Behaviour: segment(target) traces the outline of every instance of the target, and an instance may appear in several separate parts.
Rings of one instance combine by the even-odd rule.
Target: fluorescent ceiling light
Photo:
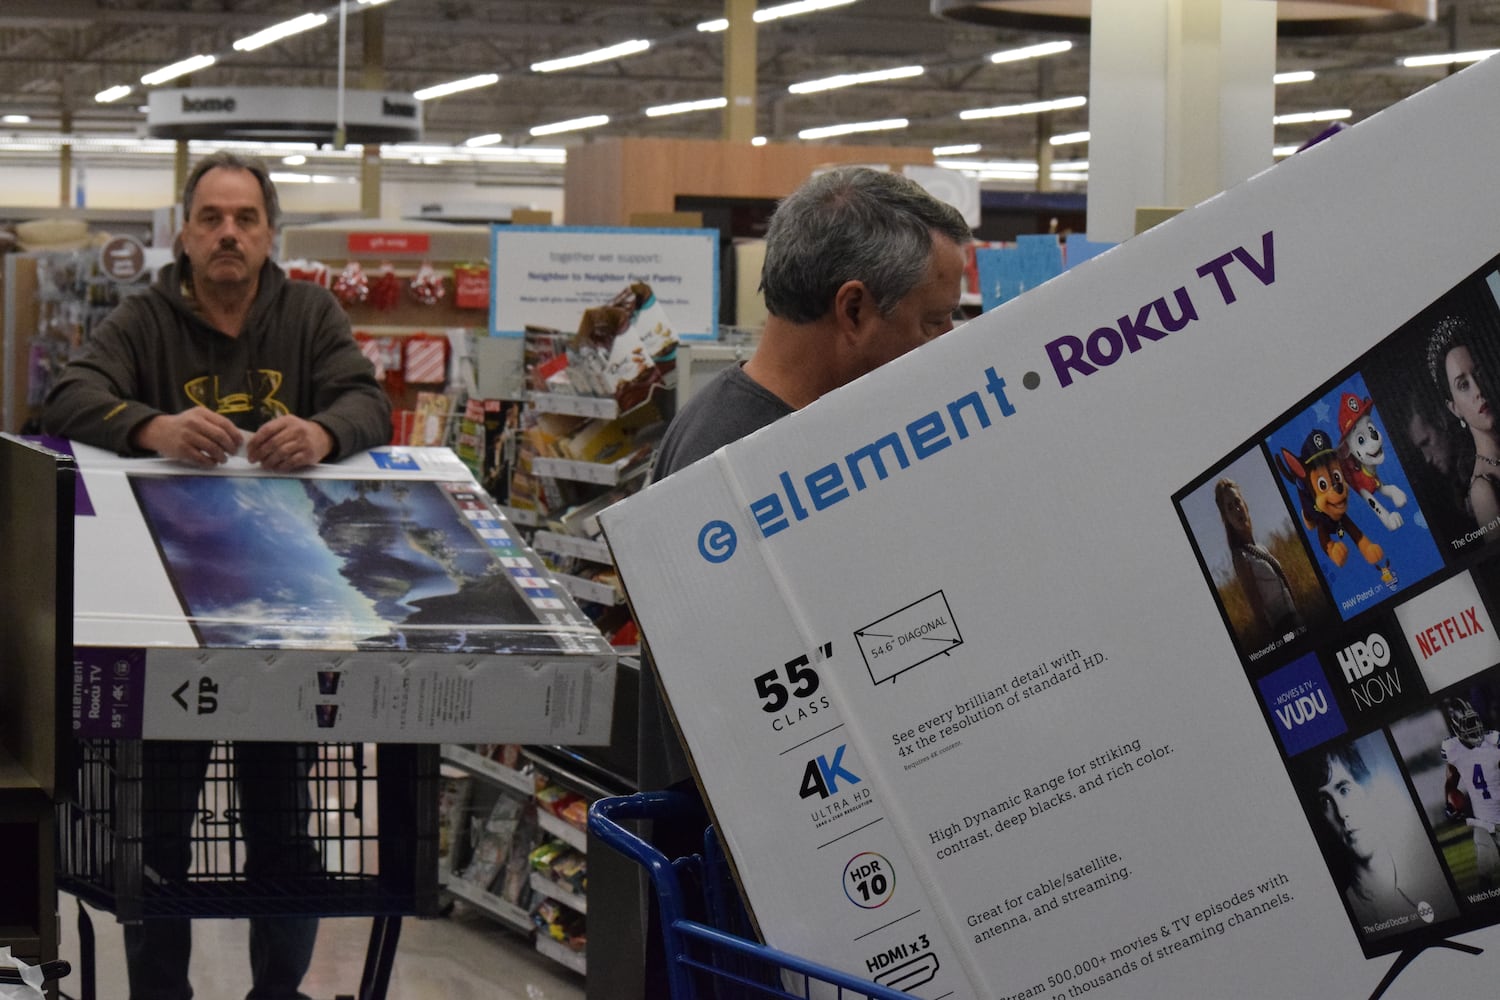
[[[756,136],[751,139],[751,146],[763,146],[767,144],[768,140],[766,136]]]
[[[648,117],[658,117],[704,110],[718,109],[727,106],[727,99],[723,97],[712,98],[650,107],[646,108],[644,112]]]
[[[307,161],[307,157],[303,154],[297,153],[283,157],[281,161],[283,165],[292,166],[299,166],[304,165]]]
[[[695,28],[700,32],[710,33],[726,31],[729,26],[729,22],[727,18],[719,18],[698,23]]]
[[[1061,134],[1050,137],[1049,142],[1050,145],[1057,146],[1086,143],[1090,141],[1090,132],[1086,131]]]
[[[788,88],[789,92],[797,94],[811,93],[861,84],[909,78],[922,75],[925,71],[924,66],[915,65],[850,74],[842,74],[811,81],[792,84]]]
[[[533,136],[547,135],[601,126],[608,123],[611,118],[607,115],[594,115],[561,121],[554,123],[536,126],[529,129],[529,134]]]
[[[757,10],[752,15],[755,23],[763,23],[785,17],[804,14],[845,5],[854,2],[854,0],[795,0],[797,1]]]
[[[1032,114],[1081,107],[1087,103],[1087,99],[1084,95],[1045,101],[1032,102],[1021,104],[967,110],[958,113],[960,119],[969,120]]]
[[[998,64],[1040,57],[1069,51],[1074,45],[1071,41],[1063,40],[1032,45],[993,53],[988,58],[992,64]]]
[[[390,2],[390,0],[356,0],[360,6],[378,6]]]
[[[934,147],[931,151],[934,157],[955,156],[961,156],[979,152],[982,147],[981,144],[975,143],[938,147]]]
[[[486,73],[426,88],[413,92],[413,98],[420,101],[438,98],[460,92],[492,85],[500,79],[499,75],[494,73]]]
[[[1410,56],[1398,60],[1399,65],[1409,68],[1439,66],[1482,61],[1500,50],[1490,49],[1420,56]]]
[[[824,138],[862,132],[891,130],[905,128],[909,123],[908,119],[899,118],[885,120],[842,124],[805,129],[798,133],[798,138],[806,140]]]
[[[154,86],[214,65],[216,57],[212,55],[205,55],[199,54],[166,66],[146,74],[139,79],[141,83],[148,86]]]
[[[0,122],[7,124],[26,124],[32,121],[31,116],[24,114],[6,114],[0,117]]]
[[[95,94],[93,99],[99,103],[110,103],[129,95],[134,89],[129,85],[122,84],[110,87]]]
[[[653,45],[649,40],[637,39],[575,55],[534,63],[529,67],[533,72],[544,73],[569,69],[581,66],[615,59],[647,51]]]
[[[276,184],[314,184],[353,183],[355,178],[342,178],[329,175],[296,173],[292,172],[276,172],[272,171],[269,178]]]
[[[1273,84],[1278,85],[1311,82],[1316,78],[1316,72],[1310,70],[1292,71],[1273,74]]]
[[[319,27],[327,23],[328,15],[319,13],[308,13],[277,24],[235,41],[232,47],[238,51],[252,51],[293,35]]]
[[[500,143],[503,137],[501,133],[489,133],[487,134],[477,135],[467,139],[463,142],[465,147],[481,147],[494,145]]]
[[[1272,124],[1279,125],[1298,124],[1342,120],[1352,117],[1351,109],[1329,109],[1317,111],[1279,115],[1274,116]]]

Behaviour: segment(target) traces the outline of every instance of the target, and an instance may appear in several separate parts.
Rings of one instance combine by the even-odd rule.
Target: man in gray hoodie
[[[248,460],[271,472],[290,472],[389,442],[391,404],[352,336],[348,318],[326,288],[290,279],[270,258],[280,206],[265,164],[221,151],[197,163],[185,183],[180,253],[147,291],[126,299],[96,328],[49,393],[41,422],[46,432],[129,456],[160,456],[203,468],[218,466],[244,448]],[[234,745],[234,773],[240,790],[238,820],[245,847],[245,877],[261,884],[273,878],[281,893],[328,885],[308,827],[312,804],[307,781],[317,748],[308,744],[240,741]],[[144,891],[169,897],[185,888],[193,851],[192,829],[211,743],[148,741],[142,747],[141,817]],[[191,923],[185,918],[151,918],[124,926],[130,1000],[190,1000]],[[318,925],[315,916],[265,916],[250,919],[251,1000],[293,1000],[310,964]],[[286,898],[281,904],[293,913],[308,901]]]

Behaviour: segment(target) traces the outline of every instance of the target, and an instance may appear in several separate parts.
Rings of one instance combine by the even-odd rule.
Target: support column
[[[70,196],[72,184],[73,164],[73,149],[71,143],[65,142],[59,148],[59,208],[69,208],[72,202]],[[60,115],[60,132],[66,135],[72,131],[72,118],[70,109],[63,108]]]
[[[1135,210],[1140,207],[1190,207],[1272,165],[1276,28],[1276,4],[1260,0],[1093,0],[1091,30],[1088,237],[1100,241],[1120,241],[1134,235]]]
[[[724,43],[724,92],[728,102],[724,113],[722,138],[726,141],[748,143],[756,135],[757,39],[758,27],[753,19],[757,0],[724,0],[725,16],[729,22]]]
[[[361,87],[366,90],[380,90],[384,88],[385,9],[373,8],[362,13],[362,29],[363,51]],[[382,165],[379,143],[365,143],[362,148],[360,182],[361,216],[367,218],[379,218],[381,213]]]

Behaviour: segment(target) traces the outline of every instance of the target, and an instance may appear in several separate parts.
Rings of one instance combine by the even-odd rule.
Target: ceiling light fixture
[[[493,73],[486,73],[426,88],[413,92],[413,98],[419,102],[451,95],[460,92],[492,85],[500,80],[500,75]]]
[[[1292,71],[1273,74],[1273,84],[1277,85],[1310,82],[1316,78],[1316,72],[1310,70]]]
[[[962,120],[970,120],[1043,113],[1051,111],[1070,109],[1085,106],[1088,99],[1082,95],[1045,101],[1030,102],[1021,104],[967,110],[957,113]]]
[[[1068,51],[1073,47],[1072,41],[1063,40],[1037,44],[993,53],[987,59],[993,64],[999,64],[1047,56]]]
[[[1299,124],[1343,120],[1352,117],[1352,109],[1328,109],[1316,111],[1278,115],[1273,117],[1273,124],[1282,125]]]
[[[542,73],[559,71],[611,60],[647,51],[653,44],[648,40],[636,39],[575,55],[534,63],[529,67],[533,72]]]
[[[957,156],[967,155],[979,152],[982,148],[981,144],[976,143],[936,147],[931,150],[934,157]]]
[[[659,117],[697,111],[720,109],[727,106],[727,99],[723,97],[713,98],[655,106],[646,108],[644,112],[647,117]]]
[[[751,15],[756,23],[762,23],[790,16],[800,15],[846,5],[855,0],[794,0],[796,1],[757,10]]]
[[[700,32],[709,33],[726,31],[729,26],[729,22],[727,18],[716,18],[696,24],[696,30]]]
[[[140,78],[140,84],[154,86],[214,65],[216,56],[199,54],[163,67],[146,74]]]
[[[1086,131],[1061,134],[1050,137],[1049,142],[1050,145],[1057,146],[1086,143],[1090,141],[1090,132]]]
[[[756,136],[751,139],[751,146],[763,146],[767,144],[768,140],[766,136]]]
[[[529,134],[533,136],[541,136],[601,126],[607,124],[610,120],[609,115],[594,115],[561,121],[554,123],[536,126],[529,129]]]
[[[24,114],[6,114],[0,117],[0,122],[7,124],[26,124],[31,122],[31,116]]]
[[[1490,49],[1419,56],[1410,56],[1398,60],[1398,64],[1407,68],[1441,66],[1482,61],[1500,50]]]
[[[502,141],[503,137],[501,133],[486,133],[488,134],[477,135],[469,138],[464,141],[464,146],[472,148],[496,145]]]
[[[286,38],[321,26],[327,23],[328,15],[319,13],[308,13],[277,24],[235,41],[232,47],[238,51],[252,51]]]
[[[806,140],[817,139],[863,132],[892,130],[904,128],[910,124],[907,118],[897,118],[884,120],[841,124],[805,129],[798,132],[798,138]]]
[[[129,85],[120,84],[103,90],[94,95],[94,100],[98,103],[110,103],[129,95],[134,89]]]
[[[788,91],[795,94],[805,94],[869,83],[910,78],[923,75],[926,69],[918,64],[888,69],[849,74],[841,74],[820,79],[792,84],[788,87]]]

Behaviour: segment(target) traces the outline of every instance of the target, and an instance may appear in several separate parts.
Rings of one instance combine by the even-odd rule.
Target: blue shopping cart
[[[602,842],[646,868],[659,907],[672,1000],[805,1000],[835,997],[839,1000],[916,1000],[912,995],[850,975],[748,939],[752,932],[713,827],[705,829],[703,853],[670,860],[654,846],[620,825],[632,821],[689,820],[702,815],[701,806],[688,796],[671,792],[645,792],[596,800],[589,811],[589,828]]]

